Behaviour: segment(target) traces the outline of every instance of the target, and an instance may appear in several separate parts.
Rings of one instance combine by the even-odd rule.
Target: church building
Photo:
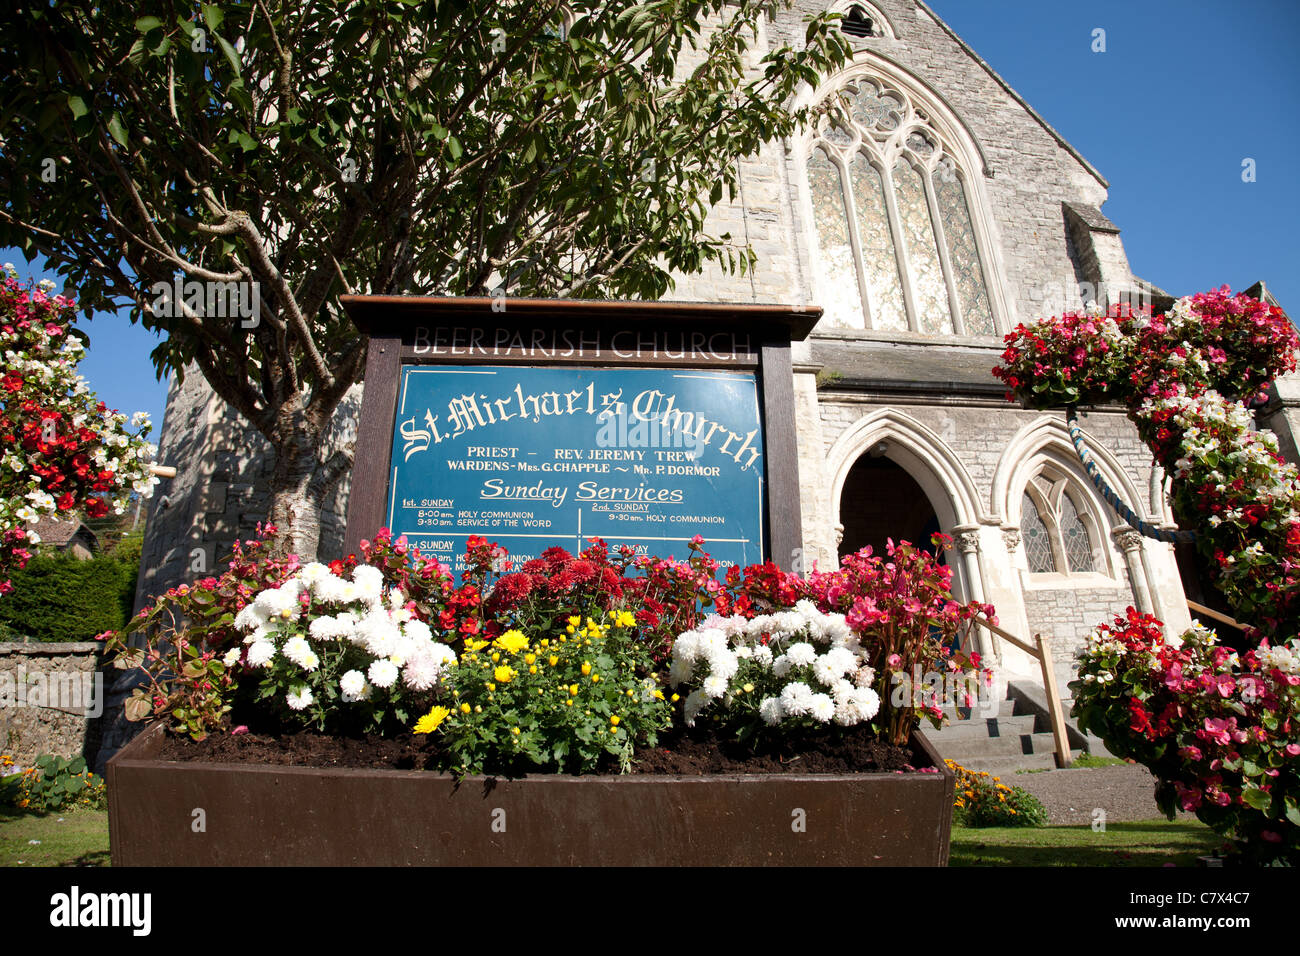
[[[942,531],[956,542],[946,556],[959,598],[994,604],[1003,630],[1031,644],[1035,633],[1051,637],[1059,697],[1067,697],[1073,655],[1091,629],[1132,604],[1181,632],[1192,620],[1173,546],[1139,534],[1105,502],[1080,464],[1062,413],[1031,412],[1009,402],[990,370],[999,363],[1003,336],[1018,324],[1096,302],[1169,307],[1172,297],[1133,275],[1117,226],[1103,213],[1109,182],[921,0],[836,1],[854,55],[851,64],[800,95],[821,108],[816,126],[743,162],[737,197],[714,208],[708,229],[753,246],[758,267],[743,276],[718,271],[679,278],[668,299],[715,303],[783,303],[825,310],[813,333],[792,352],[800,495],[801,520],[803,553],[773,560],[832,568],[839,556],[869,545],[881,552],[887,539],[921,542]],[[267,445],[194,374],[170,389],[158,460],[179,469],[151,504],[140,597],[195,576],[196,560],[210,568],[266,514]],[[1103,479],[1146,523],[1172,529],[1163,476],[1120,408],[1082,409],[1078,419]],[[1038,662],[1012,643],[982,630],[978,639],[998,674],[998,686],[1044,687]],[[803,16],[826,9],[826,0],[803,0],[767,20],[756,51],[802,42]],[[342,546],[347,480],[325,508],[320,555],[333,558]],[[333,441],[355,437],[359,386],[341,408]],[[1279,423],[1296,423],[1300,393],[1274,401]],[[1036,755],[1044,726],[1040,719],[1025,747]]]

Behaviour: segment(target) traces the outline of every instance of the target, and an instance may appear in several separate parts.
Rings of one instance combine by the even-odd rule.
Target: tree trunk
[[[271,503],[269,518],[278,531],[274,548],[280,554],[297,554],[304,562],[315,560],[319,543],[322,501],[313,491],[313,480],[322,465],[319,455],[325,428],[316,416],[299,410],[285,410],[274,443],[275,463],[270,484]]]

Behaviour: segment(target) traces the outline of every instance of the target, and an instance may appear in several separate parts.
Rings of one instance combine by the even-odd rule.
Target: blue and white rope
[[[1067,409],[1067,423],[1071,439],[1078,455],[1094,485],[1113,510],[1128,522],[1130,526],[1146,537],[1170,543],[1190,543],[1196,539],[1196,532],[1183,530],[1173,531],[1154,526],[1142,520],[1126,503],[1122,501],[1102,476],[1085,444],[1083,434],[1077,423],[1076,410],[1072,407]]]

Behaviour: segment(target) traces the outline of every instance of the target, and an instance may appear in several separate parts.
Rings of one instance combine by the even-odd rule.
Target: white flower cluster
[[[400,684],[415,691],[427,691],[440,681],[456,657],[450,647],[434,640],[431,629],[404,607],[405,597],[397,587],[384,594],[382,571],[364,564],[354,570],[350,581],[333,574],[326,565],[313,562],[303,567],[279,587],[263,591],[235,617],[234,626],[245,633],[248,666],[265,669],[281,659],[292,666],[286,669],[289,679],[317,676],[323,655],[337,661],[347,657],[360,666],[350,668],[337,679],[343,702],[369,700],[375,688],[392,690]],[[291,709],[302,709],[314,702],[310,686],[300,682],[292,684],[286,699]],[[350,647],[362,651],[361,660],[347,654]],[[309,612],[318,615],[304,628]],[[320,614],[326,605],[332,613]]]
[[[1283,644],[1266,648],[1262,648],[1256,652],[1256,657],[1266,670],[1280,670],[1283,674],[1291,675],[1300,674],[1300,640],[1294,640],[1287,644]]]
[[[753,618],[709,616],[698,628],[680,635],[673,643],[670,682],[675,686],[699,681],[699,686],[688,694],[684,706],[686,724],[692,727],[701,711],[715,701],[727,707],[741,695],[759,688],[765,693],[758,706],[759,715],[768,726],[775,726],[788,719],[810,718],[816,722],[849,726],[872,719],[879,710],[880,699],[871,686],[876,674],[867,664],[859,640],[841,614],[824,614],[806,599],[790,610]]]

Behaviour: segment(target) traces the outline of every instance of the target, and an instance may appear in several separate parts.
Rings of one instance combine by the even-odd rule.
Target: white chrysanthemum
[[[876,691],[868,687],[858,687],[854,694],[859,712],[862,720],[869,720],[875,717],[879,710],[880,698]]]
[[[441,669],[437,663],[431,656],[419,655],[408,661],[402,671],[402,680],[408,686],[417,691],[424,691],[433,687],[441,675]]]
[[[373,662],[369,667],[367,672],[370,682],[375,686],[381,688],[391,687],[398,680],[399,672],[397,666],[387,659],[381,659]]]
[[[223,664],[227,667],[232,667],[240,661],[241,654],[241,650],[238,646],[230,649],[223,657]]]
[[[704,680],[702,687],[703,692],[709,699],[718,699],[724,696],[728,687],[728,682],[726,678],[716,675],[712,675]]]
[[[380,603],[382,598],[383,575],[379,568],[368,565],[359,565],[353,572],[353,581],[356,585],[358,590],[358,597],[372,606]]]
[[[322,641],[344,639],[351,636],[357,622],[356,616],[349,612],[344,612],[336,616],[324,616],[314,619],[309,626],[309,632],[312,638]]]
[[[321,581],[332,575],[328,566],[319,562],[311,562],[300,569],[297,576],[306,589],[311,590]]]
[[[249,603],[236,616],[233,623],[235,628],[241,631],[247,632],[266,625],[269,618],[269,614],[255,603]]]
[[[808,685],[802,682],[792,682],[784,687],[780,697],[783,708],[788,715],[797,717],[807,715],[811,709],[813,695]]]
[[[388,606],[391,610],[396,611],[402,608],[406,601],[406,597],[403,591],[398,587],[393,587],[389,593],[388,598]]]
[[[355,700],[360,698],[366,685],[365,675],[354,669],[345,673],[340,680],[340,687],[345,700]]]
[[[310,688],[305,685],[295,685],[288,693],[286,699],[289,707],[296,711],[300,711],[311,705],[314,701],[314,697]]]
[[[739,661],[735,654],[724,649],[712,651],[708,656],[708,660],[711,676],[727,681],[736,674],[739,668]]]
[[[269,663],[275,655],[276,649],[274,645],[267,641],[256,641],[249,646],[247,662],[250,667],[262,667]]]
[[[299,634],[286,641],[281,651],[288,660],[308,671],[315,670],[319,663],[319,659],[312,649],[308,641]]]
[[[780,677],[785,677],[792,668],[793,664],[789,659],[787,655],[783,654],[772,660],[772,671],[775,676]]]
[[[715,654],[728,652],[728,643],[726,635],[718,629],[699,630],[698,642],[699,654],[710,658]]]
[[[786,650],[786,657],[794,666],[804,666],[813,664],[817,656],[815,648],[809,643],[800,641],[793,644]]]
[[[347,581],[340,577],[330,574],[316,582],[313,593],[316,599],[324,603],[351,603],[357,600],[359,595],[359,589],[353,582]]]
[[[857,670],[853,677],[854,684],[860,688],[870,687],[874,682],[876,675],[874,668],[864,665]]]
[[[759,707],[760,716],[768,726],[773,726],[779,723],[785,715],[785,711],[780,699],[773,697],[767,697],[762,700]]]
[[[411,619],[406,621],[402,628],[405,635],[412,639],[418,645],[424,645],[433,641],[432,631],[427,624],[417,619]]]
[[[747,645],[742,645],[735,648],[733,652],[735,656],[738,660],[746,660],[752,658],[753,654],[753,648]]]
[[[829,695],[822,693],[811,694],[809,709],[812,717],[819,722],[828,724],[835,715],[835,703]]]
[[[768,668],[772,667],[773,656],[770,648],[766,645],[760,645],[753,646],[752,654],[754,661]]]
[[[387,657],[396,653],[403,636],[401,630],[388,616],[387,612],[379,611],[368,615],[358,623],[354,631],[353,639],[376,657]]]
[[[701,691],[695,690],[690,693],[685,700],[684,705],[684,718],[687,726],[694,726],[696,717],[707,701],[707,699]]]
[[[261,592],[253,602],[270,618],[281,616],[285,610],[295,614],[300,608],[298,600],[301,585],[296,578],[289,578],[280,587]]]
[[[833,687],[842,673],[836,667],[829,654],[822,654],[813,664],[813,676],[825,687]]]
[[[693,664],[690,660],[674,656],[669,672],[669,680],[671,685],[676,687],[691,679],[693,671]]]
[[[689,631],[675,638],[672,648],[673,659],[688,662],[693,662],[699,654],[699,635],[693,631]]]

